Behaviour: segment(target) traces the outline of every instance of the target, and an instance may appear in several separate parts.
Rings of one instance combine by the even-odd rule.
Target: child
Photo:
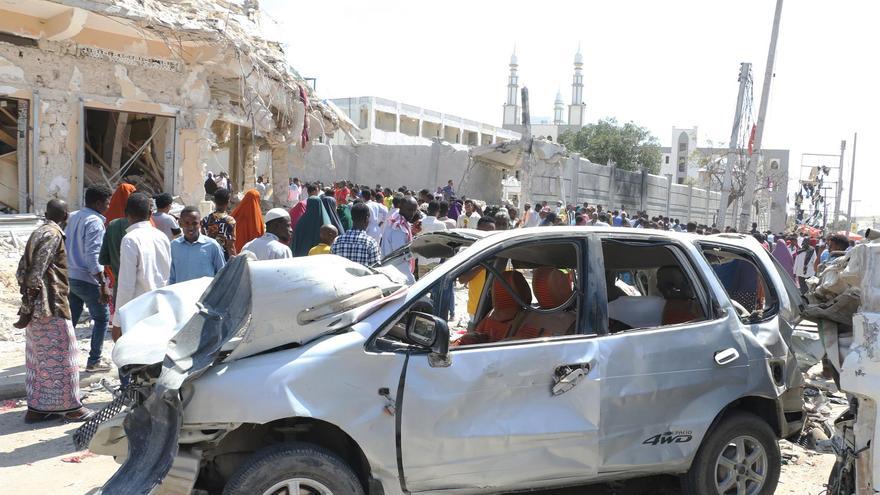
[[[319,234],[321,242],[309,250],[308,255],[331,254],[331,247],[338,234],[337,229],[331,224],[325,224],[320,227]]]

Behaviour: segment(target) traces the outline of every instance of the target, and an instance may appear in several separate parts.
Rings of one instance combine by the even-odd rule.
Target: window
[[[488,254],[452,273],[455,282],[449,277],[440,280],[409,308],[381,339],[388,341],[404,340],[406,316],[409,311],[428,312],[445,319],[448,323],[453,347],[460,347],[566,336],[583,333],[579,322],[581,285],[579,263],[580,244],[568,241],[530,242],[509,248],[495,254]]]
[[[772,162],[771,160],[770,166],[771,170],[775,170],[774,171],[779,169],[779,163],[777,160],[773,160]]]
[[[684,184],[684,178],[682,177],[678,177],[676,183],[680,185],[683,184]]]
[[[678,171],[681,172],[685,172],[686,166],[685,168],[685,163],[682,161],[680,161],[678,165]]]
[[[681,142],[680,141],[678,151],[679,149],[679,153],[686,152],[687,152],[688,143],[686,142]]]
[[[675,247],[665,244],[606,239],[602,242],[605,267],[606,289],[608,301],[609,332],[614,333],[628,330],[699,322],[707,319],[707,297],[702,285],[687,264],[682,262],[683,256]]]
[[[665,158],[665,164],[669,164],[670,160],[670,159],[669,155],[666,155]]]
[[[760,321],[775,314],[779,306],[777,296],[772,286],[768,285],[764,274],[754,260],[751,254],[719,246],[703,245],[703,253],[721,282],[731,301],[738,311],[742,319],[747,322]]]

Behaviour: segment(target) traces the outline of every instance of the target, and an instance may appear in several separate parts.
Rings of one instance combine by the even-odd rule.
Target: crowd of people
[[[638,212],[630,216],[624,207],[608,210],[599,205],[525,204],[521,211],[512,205],[488,205],[471,198],[457,196],[452,179],[434,191],[358,185],[346,180],[326,185],[320,182],[301,183],[298,178],[290,178],[284,207],[268,208],[267,186],[260,176],[255,187],[235,199],[225,173],[205,179],[205,197],[214,203],[212,211],[203,217],[196,205],[185,206],[172,215],[173,199],[167,192],[151,197],[124,183],[112,192],[102,185],[87,188],[83,209],[69,213],[65,202],[54,198],[46,206],[45,221],[30,237],[16,273],[23,297],[16,327],[27,328],[26,354],[28,410],[25,419],[28,423],[61,416],[69,420],[85,420],[94,413],[80,402],[78,356],[73,327],[87,307],[92,324],[90,349],[85,368],[86,373],[112,369],[101,353],[108,328],[114,341],[121,336],[116,308],[153,289],[217,274],[233,256],[246,252],[259,260],[334,254],[367,266],[375,265],[422,233],[461,228],[491,230],[564,225],[654,229],[703,234],[721,233],[716,227]],[[754,224],[751,233],[776,257],[803,290],[822,262],[845,251],[851,245],[845,236],[833,235],[826,240],[758,231]],[[391,263],[410,284],[436,266],[442,260],[400,255]],[[468,285],[469,292],[480,290],[486,275],[477,271],[460,276],[459,282]]]

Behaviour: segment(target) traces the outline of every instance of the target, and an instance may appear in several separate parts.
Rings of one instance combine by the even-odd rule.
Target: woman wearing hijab
[[[116,189],[111,197],[109,205],[107,209],[104,213],[105,221],[105,226],[109,224],[112,220],[125,217],[125,207],[130,195],[136,191],[136,189],[134,185],[126,183],[121,183]]]
[[[326,194],[321,196],[321,200],[330,222],[337,230],[338,234],[340,235],[346,231],[337,213],[337,206],[336,201],[332,194],[330,195]]]
[[[241,201],[232,212],[231,215],[235,220],[235,246],[236,252],[241,252],[243,246],[252,240],[262,236],[265,232],[265,228],[260,205],[260,193],[255,189],[250,189],[245,194]]]
[[[351,213],[351,207],[348,203],[338,204],[336,211],[343,228],[346,231],[351,229],[353,224]]]
[[[293,255],[296,257],[301,256],[307,256],[310,249],[320,243],[320,229],[322,225],[331,223],[321,199],[315,195],[307,199],[306,204],[306,211],[299,220],[294,231],[292,246]]]
[[[794,274],[794,259],[788,247],[783,239],[776,239],[775,246],[772,252],[773,257],[776,259],[785,270],[788,275],[792,277],[793,280],[796,280]]]

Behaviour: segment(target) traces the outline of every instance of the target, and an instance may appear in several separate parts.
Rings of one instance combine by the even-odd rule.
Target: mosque
[[[583,100],[583,57],[579,46],[574,58],[574,70],[571,88],[571,101],[568,107],[567,120],[564,115],[565,107],[561,92],[557,92],[555,102],[552,122],[540,122],[535,117],[534,108],[532,108],[531,127],[532,135],[536,137],[542,137],[555,142],[560,134],[568,130],[576,131],[586,124],[586,106]],[[515,50],[510,59],[506,102],[503,106],[503,123],[502,128],[524,134],[525,130],[522,120],[518,74],[518,61]]]

